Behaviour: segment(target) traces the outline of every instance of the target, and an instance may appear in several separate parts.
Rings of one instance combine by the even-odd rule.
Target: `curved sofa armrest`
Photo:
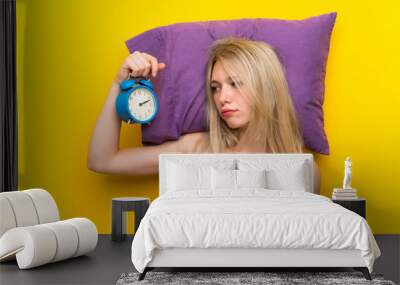
[[[20,269],[26,269],[31,268],[52,262],[55,262],[85,254],[95,249],[98,240],[97,229],[93,222],[85,218],[76,218],[67,220],[33,226],[13,228],[7,231],[0,239],[0,261],[10,260],[16,257],[18,265]]]

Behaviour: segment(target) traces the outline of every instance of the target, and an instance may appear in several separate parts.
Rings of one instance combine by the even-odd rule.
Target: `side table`
[[[366,199],[364,198],[356,198],[358,199],[350,200],[344,200],[332,199],[333,202],[338,204],[345,208],[350,210],[358,214],[364,218],[366,219]]]
[[[148,208],[150,203],[148,198],[142,197],[122,197],[118,198],[112,198],[112,241],[122,241],[126,239],[126,211],[135,211],[135,233],[139,226],[140,222],[144,216]]]

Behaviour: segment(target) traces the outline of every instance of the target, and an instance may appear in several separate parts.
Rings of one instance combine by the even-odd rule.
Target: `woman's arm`
[[[115,110],[115,101],[120,91],[119,84],[122,80],[126,79],[129,73],[135,76],[146,76],[151,71],[154,77],[158,71],[166,67],[163,63],[158,64],[157,60],[149,55],[135,52],[126,59],[113,82],[108,96],[101,112],[98,118],[90,141],[87,159],[87,165],[89,169],[97,172],[113,174],[130,174],[137,175],[158,173],[158,155],[161,153],[176,152],[180,152],[180,140],[166,142],[160,145],[121,149],[119,149],[119,142],[121,122]]]
[[[161,153],[176,152],[180,152],[180,140],[166,142],[160,145],[121,149],[119,149],[119,142],[121,122],[115,111],[115,100],[119,92],[119,86],[113,83],[108,97],[101,113],[97,120],[90,142],[87,161],[88,168],[93,171],[112,174],[130,174],[134,175],[153,174],[158,172],[158,155]]]

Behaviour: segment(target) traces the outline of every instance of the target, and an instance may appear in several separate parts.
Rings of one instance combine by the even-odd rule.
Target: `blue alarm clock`
[[[132,123],[149,124],[155,117],[158,111],[158,99],[151,82],[144,78],[129,78],[121,82],[120,87],[121,91],[116,100],[116,111],[119,117],[124,121],[128,123]]]

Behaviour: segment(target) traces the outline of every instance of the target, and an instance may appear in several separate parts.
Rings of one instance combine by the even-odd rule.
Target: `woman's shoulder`
[[[180,140],[180,152],[185,153],[200,153],[207,152],[209,149],[209,139],[208,132],[196,132],[192,133],[188,133],[181,136],[179,140]]]

